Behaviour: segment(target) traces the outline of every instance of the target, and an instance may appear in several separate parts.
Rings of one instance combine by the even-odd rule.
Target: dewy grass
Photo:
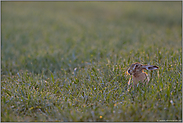
[[[112,122],[131,121],[182,121],[182,66],[181,27],[181,2],[81,2],[2,2],[2,18],[1,69],[1,121],[35,121],[39,122],[44,121],[108,121]],[[146,71],[150,77],[150,83],[146,86],[140,86],[128,90],[127,83],[130,77],[126,72],[129,66],[135,62],[157,65],[159,69],[155,71]]]

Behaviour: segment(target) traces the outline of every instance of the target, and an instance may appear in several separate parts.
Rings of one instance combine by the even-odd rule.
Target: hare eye
[[[136,68],[140,68],[142,66],[140,65],[136,65]]]

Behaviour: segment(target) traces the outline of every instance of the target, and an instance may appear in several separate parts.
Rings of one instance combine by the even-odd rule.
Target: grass
[[[168,121],[182,121],[182,73],[181,20],[181,8],[182,2],[1,2],[2,8],[1,10],[2,14],[1,71],[1,121],[81,121],[108,121],[112,122],[119,121],[160,121],[164,120]],[[160,70],[150,71],[146,71],[149,75],[151,79],[149,85],[144,87],[140,86],[127,91],[127,83],[130,76],[126,74],[127,68],[134,62],[139,62],[145,64],[150,64],[159,66]]]

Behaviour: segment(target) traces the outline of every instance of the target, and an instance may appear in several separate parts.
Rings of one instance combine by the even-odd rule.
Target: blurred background
[[[142,53],[148,50],[157,53],[156,49],[159,48],[166,47],[166,49],[174,48],[176,49],[181,48],[181,2],[2,2],[2,69],[6,68],[9,71],[16,71],[24,68],[34,72],[38,72],[47,67],[52,70],[62,68],[73,67],[82,62],[88,62],[92,59],[98,61],[100,56],[106,58],[111,55],[124,56],[129,55],[131,51],[136,52],[140,48]],[[52,68],[53,64],[57,66]],[[153,46],[153,50],[149,48]],[[72,60],[72,64],[68,61]]]

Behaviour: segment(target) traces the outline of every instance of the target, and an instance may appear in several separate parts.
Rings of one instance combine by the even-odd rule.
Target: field
[[[102,121],[119,122],[124,121],[182,121],[182,45],[181,41],[182,37],[182,2],[1,2],[1,27],[2,31],[1,36],[1,121],[37,121]],[[140,86],[127,90],[127,83],[130,77],[126,72],[130,65],[135,62],[139,62],[143,64],[159,65],[159,70],[149,71],[144,71],[150,75],[150,83],[146,86]]]

